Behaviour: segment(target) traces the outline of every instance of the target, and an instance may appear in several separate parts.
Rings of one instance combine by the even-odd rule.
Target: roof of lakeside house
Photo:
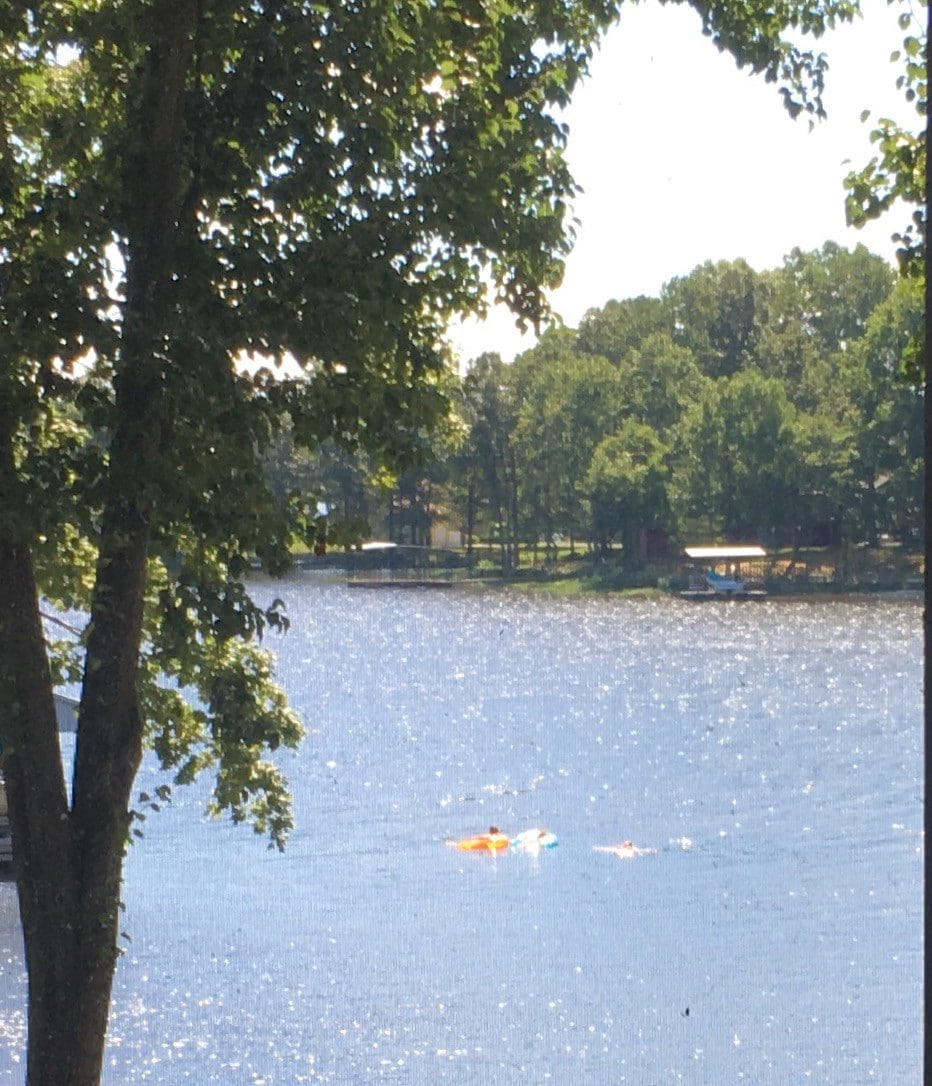
[[[691,546],[685,548],[685,553],[689,558],[704,560],[721,560],[751,558],[761,558],[766,557],[766,550],[758,545],[738,545],[734,546]]]

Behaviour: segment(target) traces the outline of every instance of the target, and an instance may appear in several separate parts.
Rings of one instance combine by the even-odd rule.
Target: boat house
[[[722,598],[760,598],[766,594],[763,587],[767,554],[765,549],[759,545],[739,545],[689,546],[685,548],[687,582],[689,587],[681,594],[687,598],[701,599]]]

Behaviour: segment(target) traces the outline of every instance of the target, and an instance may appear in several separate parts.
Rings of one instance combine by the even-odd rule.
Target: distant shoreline
[[[476,549],[468,562],[465,551],[411,548],[406,556],[401,548],[396,551],[332,551],[323,557],[303,552],[293,554],[295,570],[329,576],[355,586],[462,587],[506,587],[518,590],[562,595],[607,594],[675,595],[690,588],[690,577],[696,574],[682,560],[667,558],[644,562],[632,569],[623,569],[615,554],[606,556],[578,552],[561,554],[556,560],[523,565],[505,574],[496,565],[497,552],[490,548]],[[745,578],[750,586],[765,590],[767,599],[835,599],[846,596],[900,595],[904,598],[922,598],[924,591],[924,553],[889,544],[874,548],[858,546],[774,552]]]

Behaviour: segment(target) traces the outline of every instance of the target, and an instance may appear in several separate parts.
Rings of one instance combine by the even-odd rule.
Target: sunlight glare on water
[[[921,1061],[921,607],[902,600],[688,604],[674,599],[552,598],[497,592],[356,592],[304,576],[268,590],[288,601],[292,631],[275,643],[280,677],[309,732],[300,752],[279,757],[294,790],[296,829],[284,855],[270,852],[247,830],[204,818],[205,783],[179,791],[128,856],[125,923],[131,936],[117,974],[106,1083],[121,1083],[493,1083],[821,1083],[834,1085],[915,1081]],[[0,912],[4,950],[0,968],[0,1078],[20,1080],[24,998],[14,909]],[[560,845],[540,853],[466,854],[444,844],[495,824],[510,834],[538,825],[555,831]],[[593,849],[626,839],[658,851],[629,862]],[[139,784],[150,791],[163,778],[148,760]]]

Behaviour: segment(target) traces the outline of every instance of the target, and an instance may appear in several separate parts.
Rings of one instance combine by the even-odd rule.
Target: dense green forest
[[[757,540],[770,547],[807,547],[893,540],[918,548],[923,534],[923,401],[913,369],[922,334],[922,283],[898,277],[886,262],[860,245],[853,252],[829,242],[816,252],[792,251],[777,269],[757,273],[743,260],[704,264],[665,285],[659,296],[618,300],[587,312],[577,328],[553,328],[510,364],[491,353],[472,360],[461,379],[451,379],[452,417],[433,439],[426,462],[404,475],[390,478],[371,461],[330,444],[315,455],[297,453],[286,439],[268,463],[280,494],[296,489],[319,496],[330,514],[317,525],[331,547],[349,546],[371,536],[420,545],[445,544],[454,530],[468,550],[495,542],[505,567],[515,566],[521,553],[554,553],[558,544],[612,554],[628,569],[666,551],[675,539]]]

